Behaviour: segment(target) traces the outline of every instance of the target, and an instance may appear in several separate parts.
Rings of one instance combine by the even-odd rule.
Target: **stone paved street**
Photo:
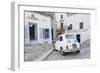
[[[40,56],[41,58],[41,54],[42,55],[48,51],[52,49],[52,45],[46,44],[33,44],[29,45],[25,45],[24,50],[24,61],[34,61],[38,59]]]
[[[52,60],[66,60],[70,59],[68,60],[73,59],[85,59],[90,58],[90,40],[85,41],[83,44],[82,42],[80,53],[79,54],[71,53],[67,54],[64,56],[63,56],[57,51],[53,51],[53,53],[48,56],[45,60],[47,61]]]
[[[42,60],[44,61],[57,60],[61,60],[74,59],[85,59],[90,58],[90,40],[89,40],[85,41],[85,42],[81,44],[81,49],[79,54],[71,53],[67,54],[64,56],[61,55],[60,52],[56,51],[51,52],[45,59]],[[25,45],[24,52],[24,61],[28,61],[26,62],[31,61],[37,61],[37,59],[41,58],[41,56],[50,50],[53,49],[52,45],[48,44],[32,44],[30,45]]]

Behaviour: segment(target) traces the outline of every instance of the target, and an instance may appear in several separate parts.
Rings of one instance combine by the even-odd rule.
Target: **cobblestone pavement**
[[[85,42],[81,44],[81,49],[79,54],[71,53],[67,54],[64,56],[63,56],[57,51],[53,51],[53,53],[48,56],[44,61],[47,60],[45,61],[54,60],[64,60],[77,59],[85,59],[90,58],[90,40],[89,40],[85,41]]]
[[[42,54],[50,50],[51,48],[52,50],[52,45],[48,44],[33,44],[29,45],[25,45],[24,48],[24,61],[34,61],[38,59]]]

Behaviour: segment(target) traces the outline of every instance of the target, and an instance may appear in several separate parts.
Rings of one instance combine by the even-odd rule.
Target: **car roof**
[[[61,34],[58,36],[70,35],[76,35],[73,33],[63,33],[65,34]]]

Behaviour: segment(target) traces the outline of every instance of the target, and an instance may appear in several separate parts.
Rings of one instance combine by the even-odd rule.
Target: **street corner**
[[[50,54],[53,50],[53,49],[52,45],[48,44],[33,44],[29,45],[26,45],[24,49],[25,50],[24,55],[24,60],[27,61],[41,61],[42,60]]]

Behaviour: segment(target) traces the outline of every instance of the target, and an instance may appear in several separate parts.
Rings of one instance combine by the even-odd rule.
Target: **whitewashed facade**
[[[86,40],[90,39],[90,14],[85,14],[79,13],[81,14],[75,13],[58,13],[60,12],[56,13],[55,11],[53,18],[54,16],[53,20],[51,17],[44,14],[39,13],[30,11],[25,11],[24,14],[25,18],[24,16],[25,19],[23,20],[25,21],[24,24],[25,22],[24,27],[24,42],[25,44],[29,44],[33,43],[31,44],[43,43],[47,43],[52,44],[52,35],[55,39],[57,36],[56,37],[57,33],[56,31],[59,30],[63,30],[63,28],[65,32],[63,33],[72,33],[76,34],[76,36],[80,38],[80,43],[84,42]],[[53,34],[52,32],[51,28],[52,30],[53,28]]]
[[[51,20],[50,16],[47,16],[39,13],[28,11],[24,11],[24,17],[25,15],[24,19],[25,17],[24,21],[25,25],[24,23],[24,43],[27,44],[32,44],[43,43],[47,43],[51,44],[52,43],[51,30]]]
[[[55,13],[55,17],[56,23],[57,27],[56,25],[57,30],[62,29],[60,28],[65,27],[63,25],[66,25],[67,15],[66,13]],[[63,23],[63,24],[61,27],[61,23]]]
[[[77,37],[77,34],[80,38],[80,43],[84,42],[86,40],[90,39],[90,14],[84,14],[80,13],[82,14],[75,13],[77,14],[73,13],[75,14],[68,13],[70,14],[64,13],[55,13],[56,21],[57,28],[58,30],[61,29],[65,29],[65,33],[75,33]]]

